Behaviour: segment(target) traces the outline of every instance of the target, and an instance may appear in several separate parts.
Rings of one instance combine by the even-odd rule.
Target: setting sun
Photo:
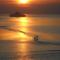
[[[28,0],[18,0],[19,3],[24,4],[26,4],[30,1]]]

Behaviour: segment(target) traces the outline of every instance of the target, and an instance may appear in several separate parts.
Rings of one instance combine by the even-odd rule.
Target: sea
[[[60,15],[41,15],[27,14],[26,17],[11,17],[8,15],[4,15],[0,16],[0,60],[60,60]],[[37,39],[37,41],[35,41],[35,37],[38,36]]]

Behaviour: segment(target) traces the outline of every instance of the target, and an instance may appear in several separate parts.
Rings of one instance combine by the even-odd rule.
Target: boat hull
[[[27,17],[24,15],[10,15],[10,17]]]
[[[26,15],[21,13],[16,12],[16,13],[11,14],[10,17],[26,17]]]

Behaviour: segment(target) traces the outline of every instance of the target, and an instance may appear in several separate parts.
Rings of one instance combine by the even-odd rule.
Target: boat
[[[26,15],[22,13],[18,12],[16,12],[11,14],[10,13],[10,17],[26,17]]]

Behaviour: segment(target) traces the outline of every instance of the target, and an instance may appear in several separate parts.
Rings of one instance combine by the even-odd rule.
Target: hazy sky
[[[30,3],[35,3],[33,4],[37,3],[41,4],[42,3],[56,3],[60,2],[60,0],[30,0]],[[10,4],[17,4],[17,1],[19,0],[0,0],[0,4],[8,4],[9,3]],[[8,2],[8,3],[7,3],[7,2]]]
[[[41,13],[45,14],[48,13],[52,14],[52,13],[56,14],[60,14],[60,0],[30,0],[30,3],[25,6],[21,6],[23,5],[17,3],[17,0],[0,0],[0,13],[10,12],[15,11],[18,9],[22,11],[33,13]]]

